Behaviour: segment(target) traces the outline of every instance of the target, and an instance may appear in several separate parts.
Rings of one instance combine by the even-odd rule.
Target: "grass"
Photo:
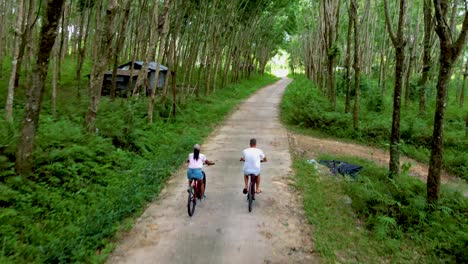
[[[268,75],[256,76],[221,89],[213,97],[189,98],[178,104],[176,119],[169,116],[171,101],[165,105],[158,100],[155,112],[155,123],[146,124],[147,98],[111,101],[102,97],[97,120],[98,133],[86,134],[83,130],[84,114],[86,110],[86,95],[77,100],[72,74],[68,70],[64,77],[58,103],[58,118],[51,118],[50,103],[46,98],[37,135],[34,156],[34,175],[27,178],[15,175],[14,160],[22,112],[22,97],[19,92],[15,100],[15,123],[0,125],[0,235],[0,263],[65,263],[72,262],[89,263],[102,263],[115,246],[119,231],[130,229],[136,217],[140,215],[146,204],[156,198],[168,177],[180,166],[194,143],[201,142],[239,102],[260,88],[275,81],[276,78]],[[2,108],[0,115],[5,115]],[[3,96],[7,91],[1,90]]]
[[[437,208],[430,210],[425,206],[424,185],[418,180],[405,175],[393,181],[386,180],[387,170],[368,161],[352,157],[325,156],[319,156],[319,159],[337,159],[364,166],[357,181],[348,177],[334,176],[328,172],[328,168],[320,166],[318,170],[301,157],[294,157],[294,163],[296,186],[303,194],[304,208],[309,222],[313,227],[313,237],[315,248],[325,263],[382,263],[386,262],[399,263],[414,263],[467,262],[468,256],[465,249],[468,244],[468,221],[466,217],[468,210],[468,202],[461,194],[444,188],[442,192],[443,200]]]

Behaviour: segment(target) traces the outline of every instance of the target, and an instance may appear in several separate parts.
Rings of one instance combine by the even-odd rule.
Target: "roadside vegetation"
[[[281,105],[283,120],[288,124],[308,129],[313,129],[334,137],[347,139],[388,149],[392,116],[392,103],[390,97],[381,98],[373,80],[362,78],[360,82],[362,95],[360,119],[360,129],[353,129],[352,113],[345,114],[343,97],[338,97],[335,111],[331,104],[319,89],[314,86],[304,75],[294,75],[294,81],[288,87]],[[418,110],[415,104],[404,110],[401,119],[401,149],[403,154],[420,161],[427,163],[429,162],[433,122],[433,114],[434,98],[428,101],[428,114],[423,116],[419,115]],[[447,106],[447,120],[445,128],[446,132],[444,150],[443,168],[451,173],[468,180],[468,141],[465,135],[465,110],[450,102]],[[344,94],[343,86],[344,80],[338,83],[338,93]],[[456,101],[455,96],[449,97]]]
[[[49,263],[102,262],[114,246],[114,237],[119,230],[131,227],[132,219],[140,214],[146,203],[156,198],[166,179],[182,164],[186,154],[193,144],[202,141],[235,105],[258,89],[277,80],[271,75],[258,75],[221,89],[214,95],[199,98],[187,97],[185,101],[178,104],[176,120],[170,114],[171,108],[165,108],[163,103],[158,101],[154,123],[147,124],[147,112],[148,98],[117,99],[114,103],[104,97],[96,125],[97,129],[95,134],[86,133],[83,129],[85,102],[76,101],[76,97],[63,97],[58,100],[61,104],[57,118],[53,118],[47,103],[41,114],[41,124],[37,135],[34,164],[35,173],[28,177],[15,174],[14,159],[20,123],[16,122],[9,126],[0,126],[0,224],[0,263]],[[171,106],[171,101],[164,104]]]
[[[369,263],[394,262],[398,263],[433,262],[463,263],[468,261],[467,247],[468,243],[468,199],[458,190],[442,185],[441,198],[437,204],[426,203],[426,186],[424,182],[407,174],[410,165],[403,165],[401,175],[390,179],[388,169],[380,167],[372,162],[354,157],[337,157],[324,154],[315,158],[319,160],[340,160],[364,166],[356,181],[346,177],[332,175],[327,167],[321,166],[317,169],[306,161],[306,157],[296,156],[294,162],[296,186],[304,196],[304,207],[309,221],[314,227],[313,238],[316,249],[326,262],[348,262]],[[309,134],[332,137],[388,148],[391,120],[391,101],[384,98],[380,100],[373,95],[375,90],[371,80],[361,79],[362,105],[360,116],[361,127],[357,130],[354,129],[351,114],[345,114],[338,98],[336,111],[322,92],[317,88],[303,75],[294,75],[294,80],[287,88],[281,104],[283,121],[293,129]],[[466,180],[468,168],[463,112],[459,107],[448,105],[448,111],[445,142],[444,168]],[[431,115],[419,116],[416,109],[408,108],[402,116],[402,149],[404,154],[428,163],[431,135]]]
[[[296,187],[303,195],[304,208],[309,222],[313,227],[313,238],[316,250],[320,255],[324,263],[466,263],[468,259],[467,247],[468,243],[468,200],[459,193],[442,186],[441,198],[437,206],[427,206],[425,184],[418,179],[409,176],[404,172],[393,180],[388,178],[388,169],[377,166],[371,162],[354,157],[340,157],[324,155],[316,159],[341,160],[364,166],[356,180],[338,175],[331,174],[326,166],[321,166],[317,169],[303,157],[295,156],[294,161]]]

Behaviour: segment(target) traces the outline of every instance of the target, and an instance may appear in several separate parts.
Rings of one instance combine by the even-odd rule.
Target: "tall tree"
[[[16,158],[16,169],[18,173],[25,175],[32,173],[34,143],[36,131],[39,123],[39,118],[44,91],[45,83],[49,66],[49,59],[57,34],[57,28],[63,6],[64,0],[47,0],[46,15],[43,19],[39,45],[37,51],[33,74],[33,83],[31,87],[27,89],[26,94],[25,108],[22,129],[21,129]]]
[[[95,123],[99,106],[105,68],[109,60],[110,54],[110,47],[112,46],[112,42],[115,35],[112,28],[118,7],[117,0],[110,0],[106,11],[105,20],[99,35],[98,52],[95,54],[96,56],[95,64],[90,79],[90,98],[85,119],[85,127],[88,132],[94,132],[96,128]]]
[[[345,113],[349,113],[350,112],[351,96],[351,77],[352,79],[351,72],[351,48],[352,42],[351,38],[352,34],[353,22],[354,20],[352,10],[353,6],[353,2],[351,0],[350,3],[348,13],[348,22],[346,52],[345,64],[346,70],[346,90],[345,109]]]
[[[323,3],[323,13],[325,24],[325,34],[324,38],[327,56],[327,87],[328,95],[333,106],[335,109],[336,103],[336,98],[334,74],[334,70],[335,60],[339,54],[339,49],[337,44],[339,29],[340,7],[341,1],[337,0],[325,0]]]
[[[18,0],[16,8],[16,23],[14,31],[14,48],[13,57],[11,65],[10,79],[9,79],[7,99],[5,108],[6,114],[6,120],[10,122],[13,120],[13,104],[15,88],[15,81],[17,73],[18,67],[17,67],[19,59],[20,53],[20,45],[22,37],[24,33],[23,31],[24,5],[23,0]]]
[[[422,76],[421,83],[419,89],[419,111],[420,115],[424,114],[426,110],[426,97],[427,83],[432,64],[431,52],[432,52],[433,21],[432,16],[432,7],[431,0],[424,0],[423,8],[424,22],[423,52],[423,59]]]
[[[427,202],[432,203],[437,202],[440,196],[440,176],[442,167],[443,151],[444,126],[447,100],[447,91],[453,67],[462,50],[465,45],[468,28],[468,3],[465,3],[464,21],[458,38],[454,38],[449,23],[448,25],[446,15],[449,1],[445,0],[434,0],[435,16],[435,30],[440,42],[440,52],[439,56],[440,68],[438,76],[437,88],[436,109],[434,119],[434,127],[432,139],[431,153],[427,183]]]
[[[359,32],[360,28],[359,27],[357,15],[358,11],[358,4],[356,0],[351,0],[351,9],[352,17],[354,28],[354,61],[353,65],[354,73],[354,82],[355,92],[353,112],[353,127],[357,130],[359,126],[359,96],[360,92],[359,88],[360,84],[360,62],[359,58],[360,54],[359,47],[360,47],[359,42]]]
[[[388,0],[384,0],[385,4],[385,15],[388,33],[395,49],[396,56],[395,69],[395,75],[394,94],[393,103],[392,126],[390,142],[390,160],[389,164],[390,176],[399,175],[400,157],[400,123],[401,101],[402,84],[403,80],[405,55],[405,48],[407,41],[404,35],[404,29],[406,21],[407,5],[407,0],[400,0],[398,25],[396,35],[395,34],[393,29],[389,12]]]
[[[163,11],[161,15],[163,19],[164,23],[159,45],[158,56],[156,61],[157,63],[155,73],[155,77],[154,84],[151,88],[151,92],[150,97],[148,109],[148,123],[153,123],[153,116],[157,85],[159,79],[160,69],[160,63],[162,63],[163,53],[163,49],[165,46],[165,41],[167,36],[169,25],[169,20],[170,0],[165,0],[164,3]],[[156,10],[155,18],[156,28],[158,28],[159,24],[159,17]],[[154,40],[154,44],[153,49],[155,53],[156,47],[157,35],[156,35]],[[156,56],[153,52],[150,56]]]

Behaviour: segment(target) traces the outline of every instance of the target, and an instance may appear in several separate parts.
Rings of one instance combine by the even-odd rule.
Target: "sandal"
[[[259,194],[263,192],[260,190],[261,191],[257,191],[256,194]]]

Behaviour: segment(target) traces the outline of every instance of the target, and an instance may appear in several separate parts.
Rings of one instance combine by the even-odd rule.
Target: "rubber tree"
[[[15,88],[15,81],[17,74],[18,67],[17,67],[19,59],[20,53],[20,46],[22,37],[24,33],[23,30],[24,8],[23,0],[18,0],[17,4],[15,9],[17,10],[16,15],[16,22],[14,30],[14,46],[13,57],[11,65],[11,69],[9,81],[8,86],[8,91],[6,104],[5,109],[6,114],[5,119],[10,122],[13,120],[13,104]]]
[[[33,165],[33,154],[36,131],[39,124],[39,119],[47,74],[49,67],[49,59],[57,34],[57,30],[58,24],[63,7],[64,0],[48,0],[45,13],[43,19],[39,42],[34,65],[33,76],[33,83],[26,91],[26,96],[23,121],[20,133],[18,146],[16,156],[16,162],[15,164],[17,173],[24,175],[28,175],[32,173]]]
[[[435,31],[439,39],[440,44],[439,59],[440,67],[438,76],[437,87],[436,108],[434,118],[434,126],[432,138],[431,151],[427,184],[427,199],[428,203],[434,203],[438,201],[440,197],[440,178],[442,166],[443,155],[444,126],[447,101],[447,92],[453,67],[457,59],[461,53],[465,45],[468,29],[468,7],[465,2],[464,18],[461,30],[458,38],[454,38],[453,33],[447,21],[446,15],[449,1],[445,0],[433,0],[435,11]]]
[[[113,29],[114,20],[118,7],[117,0],[110,0],[107,7],[105,18],[101,31],[99,35],[99,40],[97,52],[95,55],[96,60],[90,78],[90,97],[87,112],[85,118],[85,127],[87,132],[93,132],[96,130],[96,126],[95,122],[96,120],[101,93],[104,73],[110,56],[110,51],[109,47],[112,46],[112,42],[115,35]]]
[[[399,16],[396,35],[393,29],[389,12],[388,0],[384,0],[385,4],[385,14],[387,29],[391,40],[395,49],[396,56],[395,67],[395,74],[393,102],[392,127],[390,142],[390,161],[389,163],[390,177],[397,175],[399,175],[400,159],[400,126],[401,104],[401,96],[404,70],[405,52],[405,48],[407,41],[404,35],[404,29],[406,21],[407,5],[407,0],[399,0]]]

